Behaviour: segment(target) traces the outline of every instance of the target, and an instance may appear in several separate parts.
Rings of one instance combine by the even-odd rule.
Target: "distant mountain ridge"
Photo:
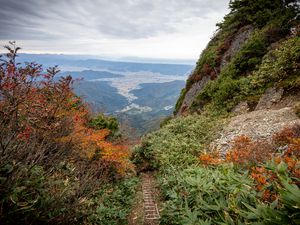
[[[27,62],[34,62],[42,64],[46,67],[51,67],[57,65],[61,72],[57,75],[62,76],[70,75],[77,81],[73,84],[74,92],[81,97],[90,105],[90,109],[95,113],[101,112],[116,116],[122,122],[129,122],[132,127],[136,129],[138,135],[145,133],[151,130],[159,128],[160,121],[171,114],[181,89],[184,87],[187,76],[193,69],[192,65],[160,63],[151,63],[112,61],[97,59],[89,59],[88,56],[44,54],[20,54],[17,60],[22,63]]]
[[[192,70],[194,66],[186,64],[169,64],[165,63],[161,64],[157,63],[128,62],[118,61],[113,61],[98,59],[89,59],[85,57],[81,56],[58,55],[46,54],[20,54],[18,60],[18,61],[23,62],[30,62],[35,61],[44,65],[49,66],[53,66],[57,65],[62,66],[70,66],[87,68],[95,70],[104,70],[126,72],[132,72],[147,71],[155,73],[159,73],[167,75],[184,75]]]

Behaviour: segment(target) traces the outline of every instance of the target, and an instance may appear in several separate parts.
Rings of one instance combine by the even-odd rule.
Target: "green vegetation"
[[[278,134],[278,149],[282,146],[287,146],[286,141],[290,150],[285,153],[279,152],[281,159],[277,158],[263,161],[257,159],[253,161],[251,156],[267,146],[258,142],[254,144],[255,148],[250,150],[250,154],[245,154],[247,146],[242,141],[237,144],[241,147],[234,157],[234,161],[218,159],[218,155],[214,155],[210,158],[202,158],[198,156],[202,154],[206,155],[210,150],[207,145],[215,135],[216,130],[220,129],[227,120],[204,113],[200,115],[190,115],[186,117],[180,117],[172,120],[158,131],[149,134],[143,138],[141,145],[136,147],[133,159],[137,166],[141,167],[148,163],[148,169],[157,169],[157,179],[160,185],[163,204],[161,224],[171,225],[222,224],[297,224],[300,216],[298,209],[300,202],[299,176],[298,172],[299,166],[299,158],[298,153],[299,149],[299,127],[294,131],[288,130]],[[204,160],[215,162],[215,164],[207,165]],[[252,162],[248,165],[245,161]]]
[[[205,150],[207,146],[206,146],[213,138],[215,133],[225,122],[217,121],[218,117],[214,118],[203,115],[190,115],[186,117],[175,118],[170,121],[159,130],[143,137],[141,146],[136,148],[134,155],[134,162],[139,166],[146,162],[150,163],[153,168],[159,168],[163,169],[175,167],[185,167],[185,166],[198,163],[198,158],[199,153]]]
[[[218,79],[217,79],[208,83],[193,102],[192,108],[196,108],[207,103],[210,103],[214,106],[215,110],[225,110],[229,111],[242,100],[247,100],[256,99],[254,97],[263,93],[269,86],[277,86],[287,88],[295,88],[299,87],[299,79],[300,39],[299,37],[294,37],[280,43],[277,48],[269,52],[261,59],[261,63],[258,64],[257,58],[251,58],[248,62],[256,61],[256,70],[247,76],[238,76],[240,69],[236,68],[243,68],[245,64],[241,64],[243,57],[245,57],[244,50],[249,48],[252,44],[257,42],[255,33],[254,37],[248,40],[244,47],[236,56],[232,61],[221,73]],[[251,63],[247,63],[247,69]],[[246,52],[250,52],[247,49]]]
[[[210,102],[217,106],[225,100],[227,102],[218,108],[224,107],[228,110],[248,94],[243,92],[252,88],[248,80],[243,78],[250,76],[259,69],[263,59],[270,50],[274,49],[275,44],[279,44],[288,37],[291,27],[296,26],[299,21],[296,16],[299,8],[295,1],[270,0],[266,1],[260,0],[253,1],[243,0],[230,1],[230,6],[231,12],[225,17],[223,22],[218,25],[220,29],[203,51],[197,63],[195,70],[186,83],[186,87],[176,104],[175,114],[177,113],[181,106],[184,99],[185,95],[194,83],[200,81],[202,77],[207,76],[211,78],[211,84],[204,90],[200,94],[190,110],[194,110]],[[228,65],[223,68],[220,67],[223,54],[228,50],[233,39],[239,30],[243,30],[246,26],[250,26],[255,30],[246,42],[242,44],[241,49],[230,60]],[[241,96],[236,96],[232,99],[226,98],[234,92],[238,92],[242,92]],[[219,89],[220,83],[224,85]],[[231,89],[231,93],[227,92]]]
[[[110,130],[112,135],[113,135],[118,131],[119,127],[118,128],[118,123],[117,119],[111,116],[105,116],[104,114],[100,114],[90,120],[88,123],[88,125],[92,128],[97,129],[95,130],[108,129]]]
[[[97,192],[95,194],[90,203],[94,206],[90,211],[88,219],[88,224],[94,224],[109,225],[113,224],[124,225],[128,224],[128,215],[130,214],[132,205],[134,203],[137,185],[139,181],[138,178],[133,178],[110,184],[106,184]]]
[[[127,218],[129,214],[134,200],[136,187],[138,182],[138,178],[130,178],[112,182],[100,180],[96,184],[89,175],[84,175],[85,183],[83,183],[79,180],[75,165],[68,163],[62,163],[55,168],[54,174],[50,174],[41,166],[34,166],[29,169],[23,165],[22,175],[12,186],[8,186],[5,191],[1,190],[2,194],[1,199],[2,210],[1,219],[2,224],[14,224],[20,221],[26,225],[30,220],[30,224],[38,224],[42,223],[51,224],[68,224],[67,220],[80,224],[114,224],[117,220],[117,224],[127,224]],[[17,167],[7,163],[6,166],[1,168],[1,184],[7,183],[7,173],[11,173]],[[87,169],[88,165],[82,169]]]
[[[221,223],[226,224],[239,224],[252,221],[244,217],[242,212],[247,210],[245,204],[254,206],[257,202],[256,197],[256,193],[252,188],[254,185],[252,180],[248,178],[246,174],[237,173],[231,165],[226,165],[215,168],[193,167],[189,167],[181,171],[169,171],[161,176],[160,179],[163,194],[166,199],[162,220],[162,224],[217,224]]]
[[[180,95],[176,103],[174,113],[179,112],[180,108],[183,103],[186,93],[186,89],[184,88],[183,88],[180,93]]]
[[[174,114],[179,111],[186,94],[195,82],[199,81],[205,76],[211,79],[194,99],[192,106],[188,109],[189,115],[175,118],[163,124],[159,130],[143,137],[141,145],[137,146],[133,155],[133,160],[138,168],[144,167],[157,170],[157,179],[160,184],[162,194],[163,206],[161,224],[190,224],[299,224],[300,219],[299,208],[300,201],[299,176],[299,127],[294,130],[289,128],[274,136],[274,143],[252,142],[246,137],[241,137],[238,144],[239,148],[226,154],[226,159],[213,152],[209,145],[218,131],[226,124],[227,118],[231,116],[231,109],[243,100],[255,106],[263,93],[270,87],[281,87],[289,93],[298,93],[300,85],[300,48],[299,21],[296,15],[300,8],[295,1],[269,0],[235,0],[230,2],[231,11],[218,26],[220,28],[202,53],[177,102]],[[234,37],[245,29],[251,29],[249,37],[227,61],[225,66],[221,67],[222,58],[225,52],[229,49]],[[295,104],[294,110],[299,116],[299,104]],[[291,34],[292,26],[296,30]]]

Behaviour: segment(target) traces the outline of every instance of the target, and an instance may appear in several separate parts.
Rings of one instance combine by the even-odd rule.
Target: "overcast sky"
[[[0,0],[0,42],[2,46],[9,40],[16,40],[19,46],[23,47],[23,52],[38,53],[55,53],[97,55],[107,57],[132,57],[174,59],[197,59],[202,50],[206,45],[216,28],[215,24],[221,21],[223,17],[228,11],[229,0]]]

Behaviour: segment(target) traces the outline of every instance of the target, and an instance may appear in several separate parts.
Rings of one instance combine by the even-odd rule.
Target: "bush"
[[[98,192],[96,192],[91,202],[94,206],[89,213],[88,218],[86,222],[89,224],[94,224],[109,225],[113,224],[124,225],[128,224],[128,216],[130,212],[135,199],[136,188],[139,181],[137,178],[131,178],[123,181],[111,184],[107,184],[103,186]]]
[[[16,63],[16,58],[18,50],[12,42],[11,45],[5,47],[9,52],[6,57],[1,59],[0,70],[0,209],[0,219],[2,224],[82,224],[94,212],[89,203],[92,199],[92,195],[107,183],[111,184],[125,177],[126,173],[133,168],[129,160],[129,152],[126,146],[113,144],[105,139],[110,132],[106,129],[93,129],[86,126],[89,113],[87,109],[80,99],[74,95],[71,89],[72,77],[56,79],[57,68],[51,68],[44,70],[41,65],[30,63],[24,65]]]
[[[175,107],[174,114],[177,114],[179,111],[183,103],[186,93],[187,92],[185,88],[181,90],[180,95],[176,103]]]
[[[162,213],[161,224],[233,224],[250,223],[252,220],[243,216],[242,212],[247,210],[244,203],[255,207],[257,203],[256,192],[251,188],[254,187],[252,180],[245,175],[236,172],[231,165],[224,165],[216,168],[189,167],[181,171],[171,170],[163,173],[159,180],[162,188],[163,195],[166,199]]]
[[[140,161],[144,158],[147,162],[150,158],[152,163],[156,168],[158,167],[163,170],[170,167],[182,167],[193,164],[197,164],[199,152],[204,151],[207,145],[214,137],[218,129],[222,126],[222,122],[217,122],[217,118],[215,118],[203,115],[192,115],[185,117],[181,117],[173,119],[167,124],[159,130],[143,137],[141,146],[137,148],[135,153],[133,153],[135,161]]]
[[[277,82],[280,86],[291,87],[299,87],[299,76],[300,62],[299,64],[300,56],[300,37],[295,37],[287,40],[281,43],[279,47],[273,51],[271,51],[265,56],[261,65],[258,70],[254,72],[251,79],[251,83],[254,88],[264,88],[273,85]]]
[[[104,114],[100,114],[93,118],[88,121],[88,125],[92,128],[97,129],[95,130],[108,129],[110,130],[112,135],[113,135],[117,132],[119,128],[118,126],[118,122],[116,118],[109,116],[105,116]]]

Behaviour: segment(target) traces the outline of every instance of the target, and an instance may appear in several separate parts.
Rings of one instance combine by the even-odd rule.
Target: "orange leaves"
[[[124,174],[127,170],[132,169],[132,165],[129,161],[130,153],[128,147],[124,145],[117,145],[110,142],[106,140],[107,136],[110,134],[110,130],[106,129],[97,130],[90,128],[86,126],[88,113],[85,109],[75,111],[73,118],[73,129],[71,133],[60,141],[69,141],[71,140],[75,142],[79,148],[79,150],[84,157],[93,158],[98,154],[100,159],[112,164],[120,174]]]
[[[265,141],[252,141],[249,137],[242,135],[243,136],[236,137],[233,141],[233,149],[226,154],[226,159],[228,162],[232,162],[237,164],[246,165],[260,163],[264,162],[270,159],[275,150],[271,144]]]
[[[214,152],[209,154],[208,153],[204,153],[199,156],[199,159],[202,164],[207,165],[217,165],[222,163],[223,161],[220,157],[218,152]]]
[[[299,139],[300,135],[300,126],[299,124],[291,127],[285,127],[284,129],[277,133],[273,135],[273,140],[275,144],[279,145],[283,145],[288,144],[294,139],[298,137]]]

